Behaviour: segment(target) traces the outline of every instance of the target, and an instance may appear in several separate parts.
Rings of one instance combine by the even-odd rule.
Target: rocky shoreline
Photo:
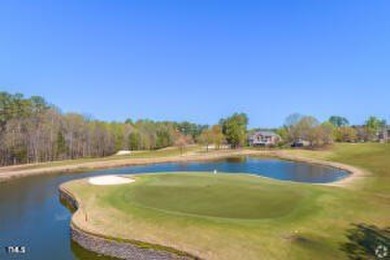
[[[149,248],[136,245],[129,242],[111,240],[90,232],[84,231],[78,227],[71,220],[70,229],[72,240],[79,244],[82,247],[88,250],[96,253],[121,259],[142,260],[146,260],[150,259],[157,260],[172,260],[170,259],[181,260],[198,259],[200,258],[181,252],[175,253],[174,250],[170,251],[166,251]],[[65,203],[74,214],[79,208],[79,204],[76,198],[71,193],[61,186],[59,187],[61,201]]]

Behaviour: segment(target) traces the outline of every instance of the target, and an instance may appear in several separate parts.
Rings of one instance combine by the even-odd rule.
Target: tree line
[[[332,116],[327,120],[322,123],[314,117],[297,114],[292,114],[286,118],[285,125],[277,130],[277,131],[284,141],[293,142],[299,140],[304,140],[309,142],[310,146],[320,146],[330,144],[334,142],[359,142],[378,141],[386,137],[387,125],[387,121],[374,116],[370,116],[363,125],[350,125],[349,121],[345,117],[339,116]]]
[[[91,157],[99,157],[111,155],[120,150],[149,150],[162,148],[174,145],[181,146],[194,142],[207,126],[188,122],[141,120],[133,121],[129,119],[124,122],[108,122],[91,119],[90,117],[75,113],[63,113],[56,107],[48,103],[44,98],[37,96],[26,98],[21,94],[10,94],[6,92],[0,92],[0,166],[9,165]]]
[[[48,103],[44,98],[37,96],[26,98],[21,94],[12,94],[0,91],[0,166],[90,157],[101,157],[111,155],[120,150],[150,150],[173,146],[179,147],[181,152],[186,145],[194,143],[202,144],[208,148],[212,145],[216,149],[226,146],[237,148],[247,145],[249,117],[244,113],[236,113],[221,119],[213,126],[191,123],[193,122],[157,121],[145,119],[135,121],[128,119],[123,122],[109,122],[93,119],[87,116],[75,113],[63,113],[55,106]],[[311,116],[296,114],[292,114],[286,118],[284,125],[277,129],[272,129],[281,136],[282,140],[279,146],[288,145],[299,140],[306,140],[312,147],[326,145],[335,142],[378,141],[382,129],[386,128],[386,121],[375,117],[369,117],[363,126],[351,126],[346,117],[334,116],[323,122]]]

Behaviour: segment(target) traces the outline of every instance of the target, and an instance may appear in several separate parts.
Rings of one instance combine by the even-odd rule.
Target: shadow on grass
[[[348,239],[347,243],[342,244],[341,249],[348,255],[349,259],[390,259],[390,227],[385,228],[381,229],[376,226],[364,224],[352,224],[351,228],[347,230],[346,236]]]

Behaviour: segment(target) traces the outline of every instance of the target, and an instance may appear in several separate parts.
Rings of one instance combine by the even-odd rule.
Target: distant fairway
[[[105,200],[112,201],[115,206],[122,211],[126,212],[130,212],[134,206],[143,207],[149,209],[160,210],[171,213],[176,213],[193,214],[203,216],[226,218],[247,219],[257,219],[279,217],[287,214],[293,210],[301,201],[303,196],[301,192],[286,185],[266,184],[256,177],[250,176],[237,176],[226,174],[163,174],[158,175],[139,176],[137,182],[132,185],[127,185],[119,187],[104,198]]]

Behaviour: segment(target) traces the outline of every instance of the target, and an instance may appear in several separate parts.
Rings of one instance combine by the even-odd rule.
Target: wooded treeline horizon
[[[0,166],[42,162],[90,157],[102,157],[115,154],[118,150],[151,150],[174,146],[183,147],[189,144],[196,143],[207,145],[214,144],[217,148],[224,144],[228,144],[233,148],[246,146],[249,120],[245,113],[235,113],[229,117],[223,118],[213,126],[185,121],[181,122],[171,121],[155,121],[148,119],[140,119],[134,122],[130,119],[120,122],[110,122],[94,119],[78,113],[62,113],[59,108],[50,104],[43,98],[39,96],[33,96],[26,98],[20,93],[12,94],[5,92],[0,92]],[[294,114],[288,117],[283,127],[274,130],[287,142],[301,138],[310,139],[312,145],[326,144],[338,139],[338,141],[350,141],[358,136],[356,130],[351,130],[348,120],[342,117],[335,117],[323,123],[313,117]],[[374,117],[366,121],[372,124],[371,128],[378,129],[384,122]],[[342,132],[336,136],[337,131]]]
[[[6,92],[0,92],[0,165],[6,165],[80,158],[89,157],[101,157],[113,154],[119,150],[149,150],[162,148],[174,145],[183,145],[193,142],[207,125],[201,125],[188,122],[160,121],[155,121],[147,119],[134,121],[128,119],[124,122],[108,122],[91,118],[77,113],[63,113],[56,107],[50,104],[43,98],[39,96],[32,96],[26,99],[22,93],[10,94]]]

